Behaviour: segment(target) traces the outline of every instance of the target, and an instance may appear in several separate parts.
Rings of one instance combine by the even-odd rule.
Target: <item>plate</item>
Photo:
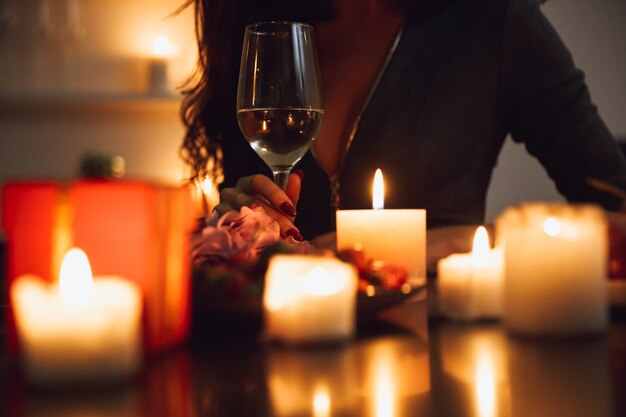
[[[192,332],[196,335],[205,334],[210,331],[215,331],[238,334],[252,332],[256,332],[262,328],[263,307],[260,299],[204,299],[196,295],[193,304]],[[416,295],[425,289],[425,285],[412,286],[408,291],[392,290],[379,291],[369,296],[363,293],[357,293],[356,314],[357,322],[370,320],[379,312],[397,305]]]
[[[419,293],[426,288],[424,284],[416,286],[413,286],[409,289],[405,291],[395,290],[386,290],[380,291],[372,295],[368,295],[360,292],[357,295],[357,319],[369,318],[381,311],[392,307],[401,303]]]

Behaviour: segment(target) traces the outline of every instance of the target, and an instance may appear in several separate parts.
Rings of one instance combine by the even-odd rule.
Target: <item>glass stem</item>
[[[287,185],[288,177],[292,169],[290,166],[289,168],[285,169],[276,169],[272,171],[273,173],[274,181],[284,192],[286,189]]]

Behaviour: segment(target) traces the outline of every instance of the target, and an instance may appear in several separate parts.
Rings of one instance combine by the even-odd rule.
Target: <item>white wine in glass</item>
[[[304,23],[292,22],[263,22],[248,25],[245,31],[237,95],[237,118],[244,136],[253,148],[272,170],[275,181],[281,188],[285,189],[288,176],[294,165],[299,161],[309,148],[319,129],[323,116],[321,81],[312,26]]]

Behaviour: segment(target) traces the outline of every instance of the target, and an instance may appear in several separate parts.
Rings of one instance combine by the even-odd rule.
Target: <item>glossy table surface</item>
[[[361,323],[355,340],[339,345],[292,348],[262,342],[254,331],[232,335],[201,328],[188,345],[149,361],[140,375],[132,380],[108,386],[34,389],[23,382],[17,365],[5,360],[0,373],[0,416],[86,417],[115,416],[368,416],[384,417],[419,416],[466,416],[487,417],[506,416],[543,417],[626,416],[626,318],[614,314],[606,336],[566,340],[524,339],[507,335],[498,323],[459,324],[427,317],[426,297],[418,296],[381,314],[378,319]]]

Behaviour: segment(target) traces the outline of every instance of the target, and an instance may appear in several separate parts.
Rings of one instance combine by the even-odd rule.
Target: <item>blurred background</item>
[[[187,174],[177,154],[183,131],[179,116],[180,97],[177,88],[191,73],[196,58],[192,9],[172,16],[184,0],[0,0],[0,184],[13,179],[69,179],[77,174],[81,160],[88,151],[123,156],[125,163],[126,177],[177,183]],[[626,0],[551,0],[542,8],[571,50],[579,67],[585,71],[592,96],[609,128],[618,139],[626,136]],[[560,200],[542,168],[519,146],[508,140],[499,161],[488,197],[488,220],[492,219],[506,206],[522,200]]]
[[[126,177],[150,179],[172,183],[181,181],[185,174],[178,156],[178,149],[183,132],[178,115],[180,100],[177,89],[193,71],[196,57],[192,9],[172,15],[184,1],[180,0],[0,0],[0,183],[17,178],[43,178],[66,179],[76,175],[82,158],[88,151],[121,156],[126,160]]]

